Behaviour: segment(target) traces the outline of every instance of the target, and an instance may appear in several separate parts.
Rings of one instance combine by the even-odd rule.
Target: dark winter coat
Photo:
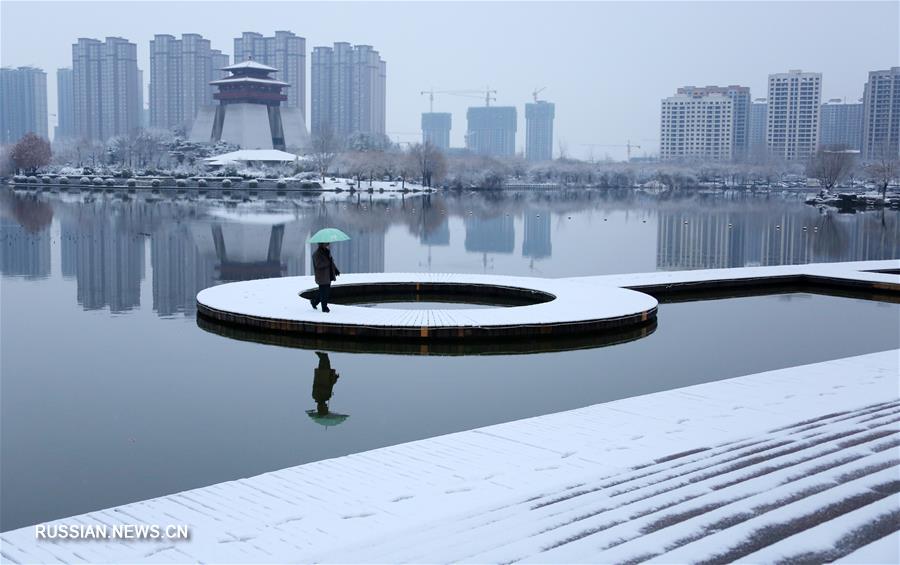
[[[318,247],[314,253],[312,259],[316,284],[321,285],[330,285],[332,281],[335,281],[340,272],[335,265],[329,249],[324,247]]]

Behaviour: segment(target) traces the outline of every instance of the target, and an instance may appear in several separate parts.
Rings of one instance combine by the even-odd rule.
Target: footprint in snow
[[[681,424],[689,421],[690,420],[686,418],[682,418],[684,419],[681,419],[676,422],[677,424]]]
[[[400,496],[395,498],[390,501],[392,502],[397,502],[414,498],[414,496],[412,495],[403,495],[405,496]]]
[[[350,515],[342,516],[342,519],[347,519],[362,518],[369,517],[374,515],[374,513],[360,513],[362,514]]]
[[[635,435],[630,438],[632,441],[641,439],[645,436],[641,435]]]
[[[473,490],[470,488],[467,487],[463,488],[446,490],[444,494],[451,494],[463,492],[467,492]]]

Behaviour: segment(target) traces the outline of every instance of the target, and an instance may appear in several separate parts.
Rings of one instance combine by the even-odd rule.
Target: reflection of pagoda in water
[[[50,250],[51,250],[49,227],[44,228],[36,232],[30,232],[18,222],[11,218],[0,217],[0,272],[5,276],[20,276],[28,278],[42,278],[50,276],[51,266]]]
[[[660,211],[658,221],[657,268],[663,270],[739,267],[838,261],[891,259],[900,255],[900,224],[893,217],[882,226],[880,214],[865,214],[862,218],[832,213],[822,214],[812,207],[775,213],[765,207],[745,210],[717,211]]]
[[[222,281],[233,281],[304,274],[306,244],[305,240],[307,231],[305,225],[290,215],[278,214],[259,214],[245,220],[238,214],[229,215],[222,213],[223,221],[215,220],[208,224],[200,223],[192,224],[191,231],[200,251],[204,256],[212,258],[216,270],[215,279]]]
[[[466,217],[465,223],[466,235],[464,244],[466,251],[485,253],[513,253],[515,244],[515,233],[514,220],[510,215],[487,218],[483,218],[471,216]]]
[[[190,315],[196,311],[196,292],[220,282],[233,281],[304,274],[307,229],[305,224],[290,214],[244,214],[222,210],[213,210],[215,219],[211,221],[195,221],[185,228],[178,224],[156,231],[151,240],[151,261],[153,266],[154,308],[160,316],[182,312]]]
[[[550,210],[540,210],[527,208],[524,212],[524,238],[522,248],[522,256],[536,259],[540,259],[550,257],[552,253]]]

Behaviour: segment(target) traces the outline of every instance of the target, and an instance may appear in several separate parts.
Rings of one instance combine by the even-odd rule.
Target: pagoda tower
[[[281,91],[290,84],[271,77],[278,69],[251,60],[247,60],[221,69],[230,72],[231,76],[209,82],[219,90],[212,95],[219,105],[201,108],[194,122],[190,136],[192,141],[213,143],[224,141],[237,145],[244,149],[273,149],[284,150],[288,147],[301,148],[308,146],[308,137],[302,112],[299,108],[282,107],[281,103],[287,100],[287,95]]]

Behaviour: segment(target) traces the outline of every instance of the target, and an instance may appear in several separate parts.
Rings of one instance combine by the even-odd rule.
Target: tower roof
[[[246,60],[239,63],[236,63],[221,69],[227,71],[232,71],[248,69],[260,70],[270,72],[277,72],[278,69],[262,64],[252,60]]]
[[[282,87],[287,87],[291,84],[274,79],[243,76],[232,76],[208,82],[211,85],[248,84],[264,84]]]

